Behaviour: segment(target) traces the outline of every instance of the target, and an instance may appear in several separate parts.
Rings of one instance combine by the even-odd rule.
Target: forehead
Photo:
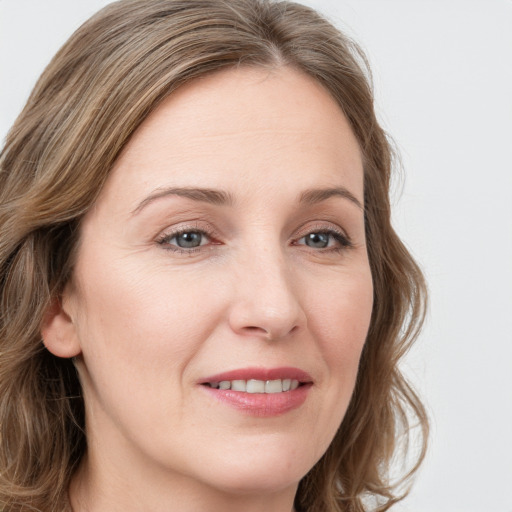
[[[339,105],[321,85],[307,75],[290,68],[263,69],[255,68],[238,68],[220,72],[196,80],[177,90],[154,111],[135,133],[116,163],[102,195],[124,191],[124,198],[134,202],[142,194],[167,186],[198,186],[216,188],[234,188],[238,182],[245,182],[245,188],[272,186],[278,179],[282,190],[323,186],[347,186],[362,203],[362,162],[358,143]]]

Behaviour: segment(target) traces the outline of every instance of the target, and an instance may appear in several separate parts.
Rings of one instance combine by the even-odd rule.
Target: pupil
[[[188,232],[177,235],[176,240],[178,246],[184,248],[192,248],[200,246],[202,239],[201,233],[193,232]]]
[[[306,236],[306,245],[316,248],[324,248],[328,246],[329,239],[329,235],[324,233],[311,233]]]

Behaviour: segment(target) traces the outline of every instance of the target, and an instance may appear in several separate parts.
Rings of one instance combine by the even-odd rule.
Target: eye
[[[319,249],[325,248],[329,245],[330,237],[329,233],[310,233],[304,237],[305,245],[314,248],[321,248]]]
[[[164,235],[159,241],[157,242],[169,249],[180,250],[188,250],[195,249],[207,244],[211,241],[209,235],[203,231],[190,229]]]
[[[318,231],[311,232],[297,240],[297,245],[305,245],[313,249],[327,249],[338,250],[353,246],[348,238],[348,237],[343,234],[333,230],[324,230]]]
[[[169,242],[175,241],[176,245],[181,248],[194,248],[203,245],[204,241],[206,237],[200,232],[195,232],[192,231],[180,233],[174,236]]]

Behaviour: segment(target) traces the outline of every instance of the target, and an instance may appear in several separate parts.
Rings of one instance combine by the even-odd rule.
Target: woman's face
[[[291,69],[264,70],[241,68],[202,78],[173,93],[141,126],[120,156],[97,202],[84,219],[74,277],[63,297],[62,306],[74,333],[65,340],[75,352],[86,403],[89,470],[107,473],[109,467],[125,485],[145,480],[179,483],[180,492],[197,485],[229,493],[294,491],[298,482],[326,450],[342,420],[351,396],[372,310],[372,283],[365,242],[362,163],[358,144],[339,106],[315,81]]]

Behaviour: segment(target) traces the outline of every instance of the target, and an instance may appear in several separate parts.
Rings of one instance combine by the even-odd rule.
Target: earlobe
[[[60,298],[56,298],[52,300],[43,320],[41,327],[41,333],[44,344],[49,351],[56,356],[63,358],[69,358],[74,357],[80,354],[81,349],[74,322],[68,313],[64,310]]]

